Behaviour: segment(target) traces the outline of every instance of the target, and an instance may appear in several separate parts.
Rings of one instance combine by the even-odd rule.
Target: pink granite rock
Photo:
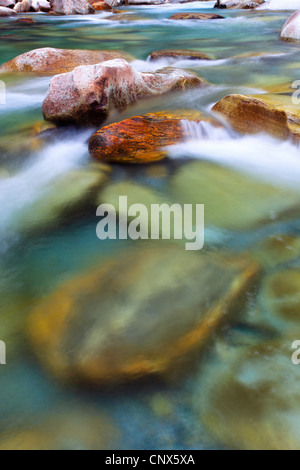
[[[180,69],[166,68],[154,73],[138,73],[127,61],[120,59],[116,59],[92,66],[84,66],[76,68],[73,72],[56,76],[51,81],[49,90],[43,104],[43,112],[46,120],[57,122],[73,122],[85,125],[90,124],[98,124],[104,121],[112,110],[122,111],[129,105],[141,99],[164,94],[173,91],[178,91],[206,85],[200,77]]]

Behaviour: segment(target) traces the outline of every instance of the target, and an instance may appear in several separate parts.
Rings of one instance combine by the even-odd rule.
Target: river
[[[36,135],[46,128],[41,109],[51,78],[24,74],[5,75],[6,105],[0,105],[0,196],[1,208],[0,231],[0,339],[7,344],[7,366],[0,366],[0,445],[35,447],[40,431],[51,441],[56,425],[62,429],[58,448],[168,449],[213,449],[253,447],[256,443],[250,421],[254,420],[259,435],[271,427],[278,429],[276,440],[280,434],[280,421],[296,430],[296,441],[299,449],[299,432],[292,415],[300,414],[297,367],[290,365],[290,343],[296,339],[300,300],[297,285],[300,255],[299,179],[300,175],[300,149],[290,141],[280,142],[265,134],[240,136],[229,127],[217,128],[182,122],[190,128],[191,139],[168,148],[168,159],[155,165],[136,167],[117,165],[109,169],[110,184],[138,185],[154,192],[162,201],[181,202],[193,186],[196,202],[207,204],[201,197],[208,193],[205,248],[215,256],[227,255],[238,258],[246,254],[259,263],[262,275],[247,294],[247,304],[232,323],[213,333],[208,346],[176,374],[168,373],[127,383],[92,386],[65,382],[40,364],[28,338],[28,319],[40,301],[73,279],[110,257],[116,260],[128,250],[135,249],[133,241],[99,241],[96,236],[96,213],[90,197],[92,185],[84,180],[95,170],[86,145],[95,129],[64,128],[54,133],[45,130],[42,139]],[[14,19],[0,18],[0,59],[3,63],[27,51],[42,47],[119,50],[132,54],[136,58],[132,65],[139,71],[154,71],[166,66],[188,69],[203,77],[212,87],[142,101],[109,119],[109,123],[150,112],[187,108],[200,111],[210,117],[212,105],[231,93],[258,95],[279,93],[284,101],[291,99],[289,89],[293,81],[299,79],[300,44],[278,40],[280,31],[290,12],[280,11],[222,10],[224,21],[175,21],[169,19],[172,14],[182,12],[213,12],[214,1],[122,8],[114,21],[107,12],[89,16],[58,17],[41,14],[26,15],[35,19],[31,25],[17,24]],[[164,59],[158,63],[147,60],[149,53],[161,49],[195,49],[212,56],[215,60]],[[272,341],[280,344],[274,357],[255,368],[253,362],[262,347]],[[207,181],[214,174],[215,168],[225,170],[216,197]],[[87,201],[72,211],[72,205],[77,196],[70,188],[74,176],[81,198]],[[277,275],[286,280],[290,273],[296,276],[287,285],[283,282],[274,295],[271,285]],[[281,380],[291,384],[292,392],[277,391]],[[196,165],[201,165],[203,177],[195,177]],[[270,369],[275,372],[272,380],[263,382]],[[260,214],[258,224],[253,213],[255,208]],[[280,353],[283,341],[286,346],[286,355]],[[225,424],[231,418],[227,434]],[[275,389],[274,396],[267,388]],[[270,448],[275,439],[272,434]]]

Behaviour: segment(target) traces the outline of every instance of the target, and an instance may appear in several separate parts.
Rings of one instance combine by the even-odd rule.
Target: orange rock
[[[31,24],[35,22],[32,18],[28,17],[24,18],[18,18],[20,19],[16,20],[16,23],[27,24]]]
[[[133,60],[133,57],[126,53],[118,51],[94,50],[73,50],[50,48],[42,48],[33,50],[18,56],[0,67],[0,72],[34,72],[49,75],[54,75],[69,72],[82,65],[91,65],[98,64],[105,61],[120,58],[126,59],[128,61]]]
[[[112,7],[107,4],[106,2],[102,1],[97,1],[93,3],[92,2],[92,7],[97,11],[112,11]]]
[[[224,19],[224,17],[220,15],[216,14],[196,13],[178,13],[173,15],[168,19],[173,20],[207,20]]]
[[[195,111],[182,111],[177,113],[171,112],[163,112],[151,113],[141,116],[133,117],[120,122],[109,125],[101,129],[91,137],[89,144],[89,151],[93,157],[104,162],[129,163],[147,163],[162,160],[167,155],[163,148],[164,147],[175,144],[183,140],[184,134],[180,119],[201,120],[201,114]]]
[[[213,108],[214,112],[222,114],[229,122],[232,127],[237,131],[244,134],[253,134],[266,132],[274,137],[281,139],[286,139],[292,136],[298,136],[297,127],[300,126],[300,118],[263,100],[248,96],[233,94],[221,99]]]

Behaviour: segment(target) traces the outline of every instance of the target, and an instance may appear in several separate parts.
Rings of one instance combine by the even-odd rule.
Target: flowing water
[[[290,342],[298,337],[296,322],[272,316],[268,291],[261,287],[261,281],[254,286],[255,295],[249,293],[247,304],[234,323],[213,337],[209,347],[177,374],[115,386],[93,388],[67,384],[42,367],[33,352],[27,334],[29,314],[41,299],[72,279],[112,256],[116,259],[132,247],[133,241],[99,241],[96,236],[96,209],[93,180],[97,171],[89,156],[87,143],[94,130],[63,129],[58,132],[49,131],[43,122],[41,107],[51,77],[6,75],[6,105],[0,105],[0,195],[1,208],[0,231],[0,338],[7,344],[7,366],[0,366],[0,442],[17,438],[28,440],[23,434],[42,426],[45,433],[52,425],[48,417],[65,413],[74,429],[94,427],[90,415],[105,413],[115,430],[108,437],[108,447],[123,449],[195,449],[239,447],[241,441],[227,438],[215,431],[212,418],[207,418],[206,412],[229,419],[217,399],[211,404],[209,390],[222,390],[227,377],[221,365],[239,357],[245,349],[275,339],[285,340],[288,365],[285,379],[293,383],[295,369],[289,367]],[[277,93],[290,104],[290,84],[299,78],[300,44],[279,41],[280,29],[290,13],[279,11],[222,10],[224,21],[173,21],[168,18],[178,12],[212,12],[214,1],[121,8],[122,12],[113,20],[107,12],[85,17],[59,17],[35,14],[33,25],[16,24],[14,19],[0,19],[0,59],[3,63],[24,52],[41,47],[123,50],[135,56],[133,66],[139,71],[153,71],[169,65],[194,71],[210,83],[210,87],[174,96],[159,97],[136,104],[108,121],[113,122],[132,116],[160,110],[195,109],[211,117],[211,107],[221,98],[231,93],[254,94]],[[198,124],[183,120],[182,125],[191,138],[168,149],[168,159],[158,164],[138,168],[115,165],[109,171],[110,184],[124,183],[149,189],[163,201],[184,202],[192,190],[197,203],[204,203],[201,187],[213,192],[214,181],[206,182],[214,173],[223,175],[217,194],[208,200],[205,249],[217,256],[223,252],[238,258],[243,251],[261,264],[264,279],[283,270],[297,272],[300,258],[299,243],[300,222],[299,209],[300,149],[291,142],[279,142],[268,135],[240,136],[229,127],[215,127],[206,122]],[[150,52],[161,49],[195,49],[213,56],[211,61],[173,59],[151,62],[147,59]],[[88,437],[73,436],[67,428],[61,445],[65,448],[93,447]],[[245,216],[253,205],[257,208],[270,201],[254,225]],[[74,209],[74,183],[82,203]],[[253,370],[248,370],[241,380],[249,385]],[[233,407],[232,421],[238,426],[236,416],[244,411]],[[250,198],[242,193],[249,180],[252,190]],[[224,399],[232,404],[225,388]],[[208,402],[198,404],[202,395]],[[194,176],[197,167],[202,178]],[[230,224],[233,211],[236,224]],[[241,424],[240,433],[248,434]],[[296,298],[293,309],[300,304]]]

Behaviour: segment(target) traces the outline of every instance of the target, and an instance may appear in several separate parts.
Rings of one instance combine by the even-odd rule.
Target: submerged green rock
[[[191,253],[176,245],[143,242],[110,261],[97,260],[93,269],[64,284],[60,288],[37,304],[29,319],[28,330],[31,343],[42,364],[57,376],[65,380],[98,384],[126,381],[153,374],[163,374],[168,371],[180,369],[184,358],[203,346],[217,327],[227,322],[242,309],[246,293],[254,281],[258,266],[246,257],[233,258],[212,253]]]
[[[204,162],[195,162],[185,165],[174,177],[171,183],[171,191],[173,198],[180,203],[205,204],[205,224],[229,230],[248,230],[280,218],[288,211],[299,207],[299,192],[276,187],[230,169],[202,161]]]

